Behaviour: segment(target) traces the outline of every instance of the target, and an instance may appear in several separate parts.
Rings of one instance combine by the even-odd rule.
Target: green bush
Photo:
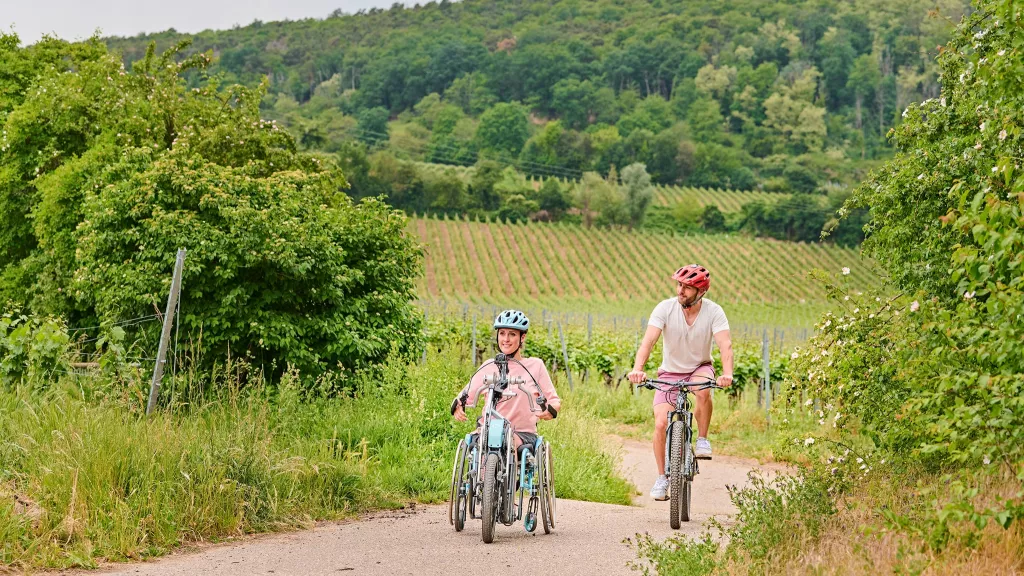
[[[258,115],[262,90],[220,86],[212,80],[188,91],[183,75],[201,73],[210,56],[200,54],[177,62],[182,45],[157,58],[152,53],[127,74],[119,58],[99,51],[70,69],[51,67],[41,71],[27,97],[4,116],[0,163],[0,203],[7,212],[19,210],[34,221],[32,248],[24,258],[5,262],[0,298],[21,301],[34,313],[64,315],[71,323],[97,324],[148,315],[166,300],[176,249],[189,249],[183,276],[181,327],[188,341],[199,343],[210,362],[231,352],[280,371],[290,364],[310,376],[332,366],[350,370],[381,363],[393,349],[408,351],[418,332],[419,320],[411,304],[422,253],[404,232],[405,218],[376,199],[354,204],[340,189],[346,185],[343,175],[329,160],[298,152],[293,138]],[[13,198],[30,198],[29,206],[12,206]],[[152,336],[160,328],[148,324]]]

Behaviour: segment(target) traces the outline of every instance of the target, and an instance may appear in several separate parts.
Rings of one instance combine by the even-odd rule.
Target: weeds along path
[[[223,576],[262,575],[336,575],[340,573],[393,575],[472,574],[557,574],[561,576],[604,574],[632,574],[626,563],[636,556],[623,540],[645,532],[661,540],[674,534],[699,535],[705,522],[714,515],[725,521],[734,511],[725,486],[746,484],[748,472],[758,467],[756,461],[725,456],[701,464],[701,473],[694,483],[693,520],[675,532],[668,526],[668,502],[654,502],[647,495],[655,476],[653,455],[648,442],[608,437],[609,449],[620,451],[620,471],[634,482],[642,493],[635,496],[633,507],[559,499],[554,533],[545,536],[539,526],[536,535],[526,534],[520,522],[512,527],[498,526],[494,544],[486,545],[480,541],[480,521],[467,521],[466,530],[457,534],[447,522],[447,505],[418,506],[410,510],[382,513],[353,522],[325,525],[308,531],[259,537],[240,542],[182,552],[146,563],[112,566],[98,573],[165,576],[202,574]],[[571,480],[558,477],[556,453],[556,483]]]

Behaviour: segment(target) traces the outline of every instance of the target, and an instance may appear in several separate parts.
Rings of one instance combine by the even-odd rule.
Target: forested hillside
[[[267,23],[196,34],[191,50],[213,52],[211,72],[252,86],[268,78],[264,114],[290,125],[306,147],[337,152],[346,140],[378,141],[387,138],[415,159],[469,165],[486,156],[537,174],[575,175],[643,162],[656,183],[791,192],[812,192],[856,182],[874,160],[891,154],[885,136],[909,103],[937,96],[936,50],[968,7],[964,0],[842,1],[837,0],[684,2],[624,0],[495,2],[469,0],[346,14],[339,11],[322,19]],[[172,30],[154,35],[106,40],[130,62],[139,60],[152,40],[162,49],[186,37]]]

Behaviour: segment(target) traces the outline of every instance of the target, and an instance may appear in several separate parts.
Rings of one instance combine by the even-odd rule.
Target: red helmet
[[[673,279],[685,285],[691,286],[701,291],[707,291],[710,287],[710,272],[702,266],[695,264],[690,264],[680,268],[670,277]]]

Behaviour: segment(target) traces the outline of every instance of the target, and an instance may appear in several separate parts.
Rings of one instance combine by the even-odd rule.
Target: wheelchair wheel
[[[458,444],[454,461],[452,475],[450,490],[449,507],[449,522],[456,526],[456,531],[461,531],[462,526],[455,521],[459,517],[458,511],[460,496],[460,488],[464,481],[466,456],[467,452],[466,446],[464,441],[460,440]],[[462,521],[464,524],[464,515]]]
[[[556,497],[553,470],[553,458],[550,443],[545,442],[542,449],[542,453],[538,458],[539,466],[541,519],[545,534],[549,534],[555,529],[556,503]]]

